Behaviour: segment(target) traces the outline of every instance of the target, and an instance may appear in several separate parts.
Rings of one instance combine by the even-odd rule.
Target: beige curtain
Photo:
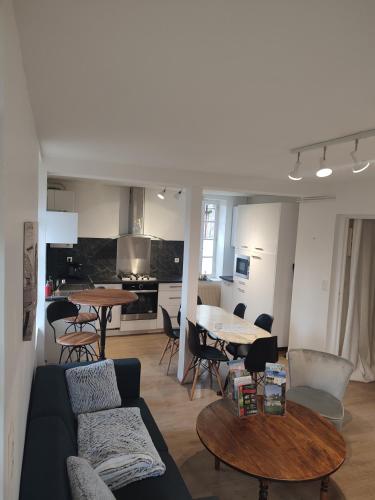
[[[348,290],[348,308],[344,319],[341,355],[352,361],[355,367],[351,379],[364,382],[370,382],[375,380],[375,264],[375,221],[369,220],[354,220],[353,239]]]

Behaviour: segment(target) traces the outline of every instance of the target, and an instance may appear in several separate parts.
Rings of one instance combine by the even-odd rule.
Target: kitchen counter
[[[117,275],[89,275],[89,277],[93,284],[97,285],[98,284],[121,284],[122,280],[117,277]]]
[[[218,277],[224,281],[230,282],[232,283],[234,282],[233,277],[234,276],[229,276],[230,275],[226,276],[220,276]]]
[[[157,281],[160,283],[182,283],[182,276],[170,275],[169,276],[165,275],[157,275]]]

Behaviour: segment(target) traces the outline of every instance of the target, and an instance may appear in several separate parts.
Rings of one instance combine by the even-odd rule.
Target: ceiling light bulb
[[[157,194],[158,198],[162,200],[166,199],[165,198],[165,196],[166,188],[165,188]]]
[[[325,146],[323,150],[323,156],[320,160],[320,167],[318,171],[316,172],[316,176],[320,178],[328,177],[328,176],[332,175],[333,171],[332,169],[326,166],[326,151],[327,147]]]
[[[303,179],[299,171],[300,171],[301,162],[300,161],[300,152],[298,152],[297,156],[297,160],[293,169],[288,175],[289,179],[293,180],[294,181],[298,181]]]
[[[358,173],[362,172],[368,168],[372,162],[368,161],[362,161],[358,160],[357,153],[359,140],[357,138],[355,141],[355,147],[353,151],[350,154],[354,164],[352,169],[353,173]]]

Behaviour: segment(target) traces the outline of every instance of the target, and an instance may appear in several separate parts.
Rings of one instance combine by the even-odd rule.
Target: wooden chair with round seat
[[[168,375],[171,362],[173,356],[178,352],[179,348],[179,344],[180,330],[173,328],[170,316],[168,312],[164,307],[160,306],[163,316],[163,326],[164,332],[167,336],[168,340],[161,357],[159,364],[160,365],[167,351],[170,351],[170,353],[167,371],[167,375]]]
[[[55,321],[70,319],[78,316],[79,311],[76,305],[66,300],[62,300],[60,301],[55,301],[50,303],[47,309],[47,320],[53,331],[55,342],[62,347],[61,348],[59,360],[59,364],[61,363],[65,352],[67,351],[67,355],[65,362],[73,361],[72,356],[75,353],[77,361],[81,361],[81,357],[85,356],[87,361],[97,359],[97,355],[93,346],[94,344],[98,343],[100,337],[97,332],[89,332],[83,331],[81,325],[79,331],[67,333],[72,324],[69,321],[69,325],[65,331],[64,334],[58,337],[56,334],[56,329],[54,325]]]
[[[194,374],[193,383],[190,396],[190,400],[193,400],[196,384],[200,375],[200,368],[202,368],[210,373],[210,379],[212,384],[212,373],[215,374],[221,392],[223,395],[223,387],[219,371],[220,363],[228,361],[227,356],[220,350],[212,346],[201,344],[200,339],[200,333],[198,328],[195,324],[188,320],[188,345],[192,358],[190,363],[186,370],[181,383],[184,383],[190,370],[194,369]]]

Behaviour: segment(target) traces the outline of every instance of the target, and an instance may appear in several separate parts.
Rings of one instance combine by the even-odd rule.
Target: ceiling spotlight
[[[316,176],[322,178],[330,176],[333,172],[332,169],[326,166],[326,151],[327,147],[325,146],[324,145],[323,152],[323,156],[320,160],[320,167],[318,171],[316,172]]]
[[[367,169],[370,165],[370,161],[362,161],[358,160],[357,155],[358,145],[359,141],[357,138],[355,141],[355,147],[353,151],[350,154],[353,160],[354,164],[352,169],[353,173],[359,173]]]
[[[297,160],[293,169],[289,174],[288,176],[290,180],[297,181],[302,180],[303,178],[300,173],[300,168],[301,164],[300,159],[300,152],[298,152],[297,155]]]
[[[158,198],[162,200],[166,199],[165,198],[166,188],[165,188],[157,194]]]
[[[179,200],[181,197],[182,191],[181,189],[177,192],[176,192],[174,196],[176,200]]]

